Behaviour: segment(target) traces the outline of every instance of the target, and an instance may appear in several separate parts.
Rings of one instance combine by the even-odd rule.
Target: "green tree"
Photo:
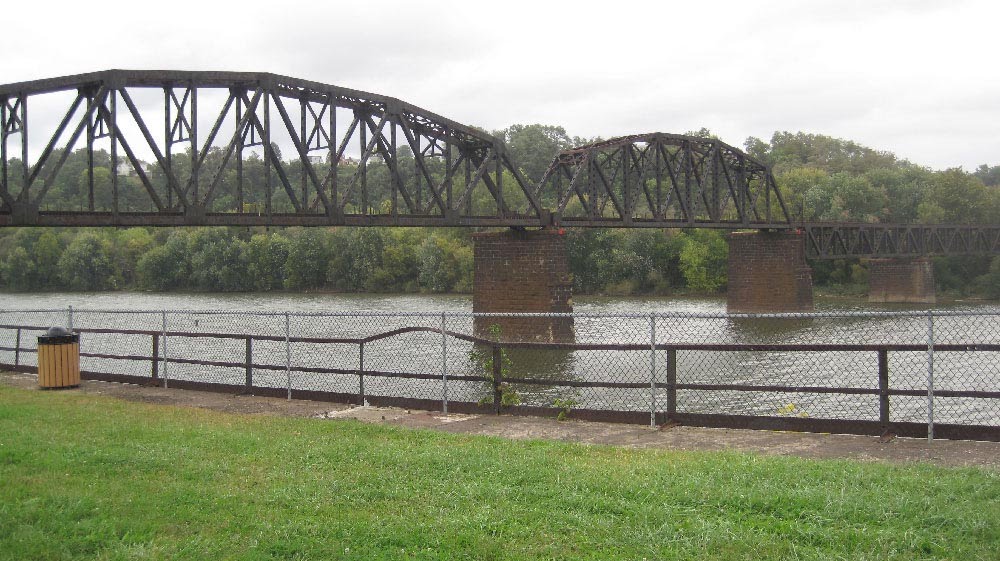
[[[288,248],[288,256],[285,263],[285,280],[286,288],[295,290],[320,288],[324,286],[330,259],[329,233],[324,229],[316,228],[302,228],[290,231],[290,240]]]
[[[191,271],[188,248],[187,235],[183,230],[174,230],[169,236],[164,244],[151,249],[137,262],[137,277],[139,286],[144,289],[161,291],[182,289],[188,287]]]
[[[252,283],[252,290],[267,291],[281,289],[284,285],[285,266],[289,253],[290,243],[287,238],[279,234],[254,234],[246,247],[248,281]]]
[[[7,288],[17,291],[26,291],[37,290],[38,286],[36,282],[37,274],[35,261],[29,254],[28,250],[23,247],[15,247],[0,264],[0,276]]]
[[[680,267],[690,289],[700,292],[715,292],[723,288],[726,284],[728,260],[728,246],[723,235],[714,230],[694,230],[683,234],[685,239],[680,255]]]
[[[81,291],[96,291],[113,289],[117,288],[114,284],[114,271],[109,249],[109,243],[98,234],[93,232],[85,232],[75,238],[63,253],[58,263],[59,275],[64,287],[70,290]]]

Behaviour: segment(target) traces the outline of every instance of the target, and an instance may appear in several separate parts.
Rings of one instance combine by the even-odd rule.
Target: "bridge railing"
[[[245,312],[202,310],[151,311],[53,309],[45,310],[0,310],[0,369],[34,372],[37,364],[36,337],[51,325],[69,326],[81,334],[81,368],[86,379],[378,406],[398,406],[456,413],[528,414],[661,425],[673,423],[706,426],[1000,440],[1000,311],[885,312],[782,314],[473,314],[465,312],[390,313],[362,312],[341,313]]]

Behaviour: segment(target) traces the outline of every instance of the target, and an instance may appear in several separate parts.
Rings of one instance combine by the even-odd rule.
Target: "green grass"
[[[997,559],[1000,554],[1000,475],[994,471],[766,457],[748,454],[656,452],[544,442],[525,442],[388,428],[348,422],[233,415],[203,410],[144,405],[77,393],[25,391],[0,386],[0,559],[802,559]]]

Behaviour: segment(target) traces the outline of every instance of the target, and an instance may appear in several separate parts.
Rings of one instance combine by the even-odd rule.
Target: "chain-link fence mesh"
[[[489,405],[501,389],[504,404],[572,411],[600,411],[639,414],[683,414],[900,423],[934,423],[1000,427],[1000,314],[960,312],[890,312],[787,314],[699,314],[601,315],[426,313],[370,313],[320,314],[220,311],[58,310],[0,310],[0,367],[28,369],[37,365],[37,337],[49,325],[70,326],[81,334],[81,370],[87,375],[117,375],[118,379],[200,383],[331,398],[356,402],[396,400],[414,407],[445,408],[445,403]]]

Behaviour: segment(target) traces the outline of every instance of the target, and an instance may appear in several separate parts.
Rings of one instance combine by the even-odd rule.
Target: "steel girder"
[[[1000,225],[792,224],[769,168],[736,148],[714,139],[659,133],[621,137],[562,151],[535,185],[525,178],[498,138],[391,97],[266,73],[111,70],[0,86],[0,226],[303,226],[348,225],[353,226],[606,227],[803,229],[809,255],[821,259],[939,254],[1000,253]],[[63,207],[50,190],[77,147],[86,149],[76,208]],[[48,95],[63,93],[62,108],[43,105],[43,119],[29,118],[29,105]],[[261,152],[256,167],[264,169],[252,194],[247,150]],[[284,159],[276,150],[276,137],[293,147],[293,157]],[[100,180],[98,156],[105,157],[113,173]],[[30,139],[43,139],[45,147],[32,159]],[[49,121],[61,115],[50,130],[37,131],[36,121]],[[155,104],[135,93],[159,92]],[[128,181],[117,170],[130,170]]]
[[[492,136],[394,98],[267,73],[111,70],[0,86],[0,226],[267,225],[537,226],[551,221],[518,169],[513,166],[502,142]],[[83,145],[87,151],[86,203],[80,208],[62,208],[47,195],[74,148]],[[46,146],[32,161],[28,152],[33,133],[28,121],[28,107],[36,98],[57,92],[74,92],[56,129],[45,136]],[[267,194],[250,203],[245,175],[245,150],[255,148],[262,153]],[[102,140],[110,146],[110,185],[95,186],[94,144]],[[142,209],[123,208],[122,165],[141,190]],[[135,91],[162,90],[162,104],[136,103]],[[294,157],[284,160],[275,148],[277,136],[293,147]],[[207,114],[206,104],[198,102],[207,95],[225,99]],[[381,167],[382,186],[376,189],[370,176],[374,167]],[[19,136],[19,153],[11,153],[11,136]],[[213,124],[206,134],[198,124],[208,116]],[[12,155],[25,165],[14,171],[9,166]],[[139,159],[144,155],[153,161],[148,165]]]
[[[735,228],[760,227],[766,228],[789,227],[789,215],[768,167],[735,148],[715,139],[660,133],[650,133],[616,138],[567,150],[557,155],[535,188],[535,195],[543,204],[552,206],[556,222],[568,226],[684,227]]]
[[[936,254],[1000,254],[1000,225],[892,224],[807,223],[800,226],[806,238],[806,250],[809,257],[821,259],[841,259],[851,257],[912,257]]]

